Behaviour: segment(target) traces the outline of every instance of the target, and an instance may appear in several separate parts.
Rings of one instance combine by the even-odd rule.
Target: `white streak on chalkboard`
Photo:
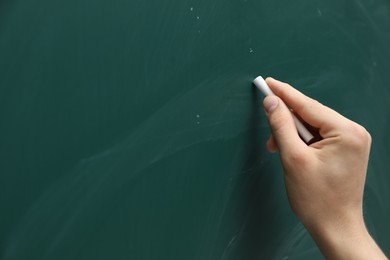
[[[224,251],[221,259],[226,259],[228,255],[230,249],[232,245],[234,245],[237,239],[237,235],[234,235],[230,241],[229,242],[227,246]]]

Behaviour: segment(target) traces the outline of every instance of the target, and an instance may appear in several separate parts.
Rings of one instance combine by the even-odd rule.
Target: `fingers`
[[[332,129],[340,127],[344,124],[345,118],[333,110],[321,104],[317,101],[313,99],[306,96],[288,84],[271,78],[267,78],[266,81],[269,86],[275,94],[279,97],[285,102],[287,106],[294,110],[303,120],[312,126],[321,130],[321,134],[326,135]]]
[[[275,140],[272,135],[271,135],[268,140],[266,144],[267,151],[268,150],[270,153],[274,153],[278,151],[278,148]]]
[[[272,133],[278,147],[282,155],[290,152],[295,149],[300,150],[307,148],[306,144],[301,140],[299,136],[293,119],[290,111],[284,103],[279,97],[275,96],[269,96],[264,99],[263,103]]]

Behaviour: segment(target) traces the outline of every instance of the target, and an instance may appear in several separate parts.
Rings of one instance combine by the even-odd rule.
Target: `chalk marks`
[[[200,125],[198,124],[200,124],[200,120],[198,119],[200,119],[200,115],[198,113],[196,116],[197,120],[196,124]]]

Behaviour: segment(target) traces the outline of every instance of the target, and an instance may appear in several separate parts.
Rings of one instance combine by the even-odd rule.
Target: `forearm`
[[[387,258],[375,242],[367,230],[364,223],[363,218],[358,218],[358,219],[345,222],[341,221],[335,225],[335,222],[330,225],[323,225],[309,230],[313,238],[321,251],[327,259],[352,259],[357,260],[362,259],[387,259]]]

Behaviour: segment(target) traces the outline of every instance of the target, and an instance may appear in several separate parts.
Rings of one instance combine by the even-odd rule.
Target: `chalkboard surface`
[[[0,5],[0,260],[30,259],[148,259],[322,259],[321,255],[311,238],[291,212],[284,189],[282,170],[277,155],[269,155],[264,148],[269,132],[261,104],[262,97],[251,85],[251,80],[259,74],[280,78],[366,127],[374,137],[366,187],[364,210],[366,221],[370,231],[386,253],[390,254],[390,148],[390,2],[385,0],[314,0],[310,1],[230,0],[195,1],[183,0],[93,0],[5,0]]]

